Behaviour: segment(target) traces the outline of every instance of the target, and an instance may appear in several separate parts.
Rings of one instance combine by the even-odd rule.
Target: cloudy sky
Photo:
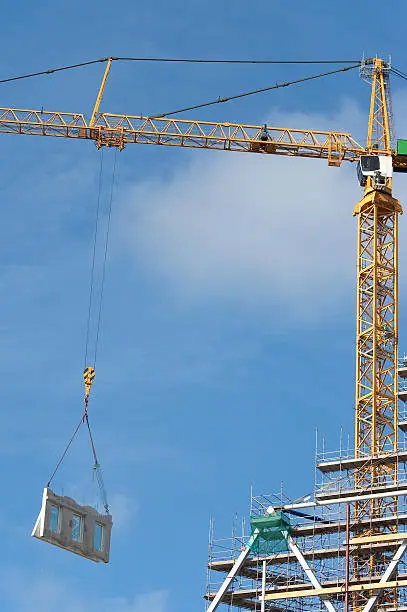
[[[356,222],[351,213],[360,195],[354,167],[330,168],[322,161],[159,147],[130,146],[121,153],[97,151],[92,143],[2,135],[0,252],[1,430],[0,460],[2,468],[0,608],[12,612],[36,611],[85,612],[185,612],[204,609],[209,518],[214,516],[216,536],[229,537],[234,514],[248,518],[250,486],[258,493],[285,490],[293,499],[312,490],[314,478],[315,429],[326,436],[327,448],[338,449],[340,425],[347,432],[353,428],[354,375]],[[365,55],[391,56],[394,65],[407,72],[404,2],[393,2],[391,27],[374,38],[362,3],[308,3],[259,0],[249,4],[222,0],[131,3],[44,1],[40,7],[25,1],[2,8],[0,78],[112,55],[260,59],[358,59]],[[32,539],[30,534],[40,507],[42,490],[81,413],[86,323],[93,234],[102,154],[101,218],[96,267],[95,292],[100,290],[100,272],[114,163],[116,175],[96,379],[91,399],[90,412],[114,522],[110,565],[102,567]],[[115,63],[102,105],[104,111],[153,114],[323,71],[323,66],[227,66]],[[198,119],[350,131],[361,143],[365,137],[370,88],[353,72],[183,115]],[[91,113],[103,66],[98,65],[53,76],[1,84],[2,106]],[[92,504],[98,495],[92,477],[92,459],[85,430],[81,432],[55,481],[55,490]],[[407,347],[405,221],[401,218],[400,348]],[[406,138],[406,83],[395,79],[392,84],[396,134]],[[395,178],[395,194],[404,202],[407,188],[403,175]],[[369,2],[369,15],[382,11],[382,2]]]

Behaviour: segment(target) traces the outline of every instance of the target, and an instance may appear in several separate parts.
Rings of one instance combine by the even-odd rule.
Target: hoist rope
[[[82,424],[86,422],[94,461],[93,469],[95,474],[105,511],[109,514],[109,507],[100,464],[97,455],[93,436],[89,420],[88,411],[89,396],[95,375],[95,368],[101,325],[103,300],[110,232],[112,212],[116,179],[117,151],[115,149],[112,175],[109,194],[106,230],[103,251],[103,258],[98,306],[97,311],[96,331],[93,355],[93,366],[86,366],[83,374],[85,386],[84,411],[80,421],[63,452],[47,484],[48,488],[62,463]],[[95,218],[95,226],[91,262],[91,272],[89,292],[89,302],[86,329],[85,352],[85,367],[88,361],[91,330],[93,303],[95,295],[95,280],[98,238],[100,222],[100,214],[102,194],[103,160],[103,153],[102,151],[100,162],[97,200]]]
[[[97,358],[97,354],[100,335],[102,313],[106,273],[107,257],[108,253],[113,201],[116,178],[117,156],[117,148],[114,152],[113,168],[109,194],[106,230],[103,249],[103,257],[100,286],[100,290],[97,299],[97,313],[95,337],[93,351],[89,351],[92,319],[92,311],[95,298],[95,279],[97,248],[100,222],[100,212],[102,188],[103,164],[103,152],[101,155],[101,159],[99,175],[98,193],[95,220],[95,229],[93,243],[91,271],[89,294],[89,300],[87,321],[86,328],[85,361],[84,366],[86,367],[89,362],[95,367]]]
[[[97,203],[95,217],[95,225],[93,243],[92,259],[91,268],[90,283],[89,296],[88,313],[86,329],[85,354],[84,357],[84,367],[86,367],[88,362],[88,354],[90,334],[91,315],[92,311],[93,294],[95,271],[97,244],[100,210],[102,188],[103,166],[103,149],[102,147],[100,158]]]
[[[101,284],[99,302],[99,308],[97,322],[94,357],[94,366],[96,365],[97,353],[99,341],[103,302],[106,270],[107,257],[109,244],[111,221],[114,192],[116,176],[117,150],[115,147],[114,154],[113,169],[110,189],[110,193],[108,209],[107,224],[103,260]]]

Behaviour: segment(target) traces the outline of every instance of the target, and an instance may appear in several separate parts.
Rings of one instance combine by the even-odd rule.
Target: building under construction
[[[407,608],[407,598],[403,586],[407,588],[407,558],[402,560],[407,543],[407,474],[406,470],[407,446],[404,439],[397,452],[357,459],[354,453],[346,449],[337,453],[318,453],[317,469],[320,476],[313,495],[293,500],[288,498],[282,490],[274,494],[251,496],[250,511],[251,520],[234,526],[232,537],[216,540],[212,523],[210,532],[207,595],[208,605],[219,592],[223,593],[219,601],[231,607],[254,610],[292,611],[318,610],[329,602],[331,611],[357,606],[369,610],[379,603],[381,609]],[[372,470],[383,464],[389,466],[393,461],[396,465],[397,482],[388,478],[378,478],[367,488],[354,487],[355,469],[362,468]],[[356,521],[355,509],[362,504],[372,509]],[[401,409],[399,425],[401,432],[407,428],[407,413]],[[257,527],[259,531],[258,545],[250,541]],[[407,376],[407,369],[403,363],[399,370],[399,376]],[[383,505],[391,502],[396,506],[383,512]],[[379,585],[380,590],[372,591],[372,582],[385,584]],[[407,393],[402,381],[400,394]],[[225,590],[225,574],[229,576]],[[379,600],[386,593],[386,601]]]
[[[326,608],[330,611],[407,610],[407,504],[407,448],[405,436],[407,429],[407,358],[398,359],[398,243],[397,224],[402,205],[392,196],[392,171],[404,171],[397,164],[397,155],[404,152],[405,141],[399,141],[397,152],[391,153],[391,112],[388,64],[377,58],[361,64],[361,75],[371,86],[371,95],[366,156],[361,157],[358,168],[359,183],[364,189],[363,197],[354,209],[358,224],[357,273],[356,406],[354,442],[336,452],[317,451],[315,487],[311,495],[290,499],[283,493],[251,497],[250,521],[229,539],[216,540],[211,532],[209,550],[207,604],[209,612],[213,612],[218,606],[259,611],[310,612]]]

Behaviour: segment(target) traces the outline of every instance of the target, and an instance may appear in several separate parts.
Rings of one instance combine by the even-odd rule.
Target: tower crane
[[[400,140],[397,149],[392,149],[389,78],[390,64],[379,58],[367,59],[361,63],[361,73],[371,86],[369,117],[366,144],[360,144],[348,133],[340,131],[325,131],[169,118],[110,114],[99,110],[112,62],[109,58],[91,117],[88,121],[84,114],[8,108],[0,108],[0,133],[33,135],[94,141],[98,148],[106,146],[121,149],[130,144],[146,144],[323,159],[331,166],[338,167],[344,162],[355,162],[360,185],[364,188],[363,196],[353,209],[358,225],[357,268],[356,401],[354,447],[354,489],[360,491],[382,490],[383,494],[375,498],[363,496],[353,503],[352,532],[355,537],[379,536],[391,533],[397,528],[380,519],[397,514],[398,462],[398,382],[397,378],[398,346],[398,215],[403,212],[399,202],[392,194],[392,172],[407,172],[407,143]],[[357,582],[373,580],[391,560],[391,552],[381,548],[379,553],[354,551],[351,578]],[[354,590],[348,602],[352,609],[370,611],[378,600],[368,588]],[[250,552],[246,546],[208,608],[212,612],[221,603],[231,582]],[[382,585],[381,595],[392,608],[397,608],[397,591]],[[378,519],[373,524],[367,520],[372,517]]]

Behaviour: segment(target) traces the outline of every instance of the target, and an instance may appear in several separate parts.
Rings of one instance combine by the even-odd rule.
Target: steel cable
[[[194,58],[173,58],[151,57],[124,57],[112,56],[78,63],[44,70],[11,77],[0,79],[0,84],[41,76],[50,75],[55,73],[106,62],[110,59],[114,61],[148,62],[163,63],[184,63],[207,64],[237,64],[290,65],[313,64],[352,64],[356,63],[360,64],[359,60],[279,60],[235,59],[216,59]]]
[[[326,72],[297,79],[292,81],[277,83],[274,85],[250,91],[227,97],[219,97],[218,99],[203,103],[181,108],[170,112],[151,115],[149,118],[154,119],[164,118],[172,115],[213,105],[226,102],[237,99],[262,93],[280,88],[282,88],[312,80],[347,71],[359,67],[359,63],[353,65]]]

